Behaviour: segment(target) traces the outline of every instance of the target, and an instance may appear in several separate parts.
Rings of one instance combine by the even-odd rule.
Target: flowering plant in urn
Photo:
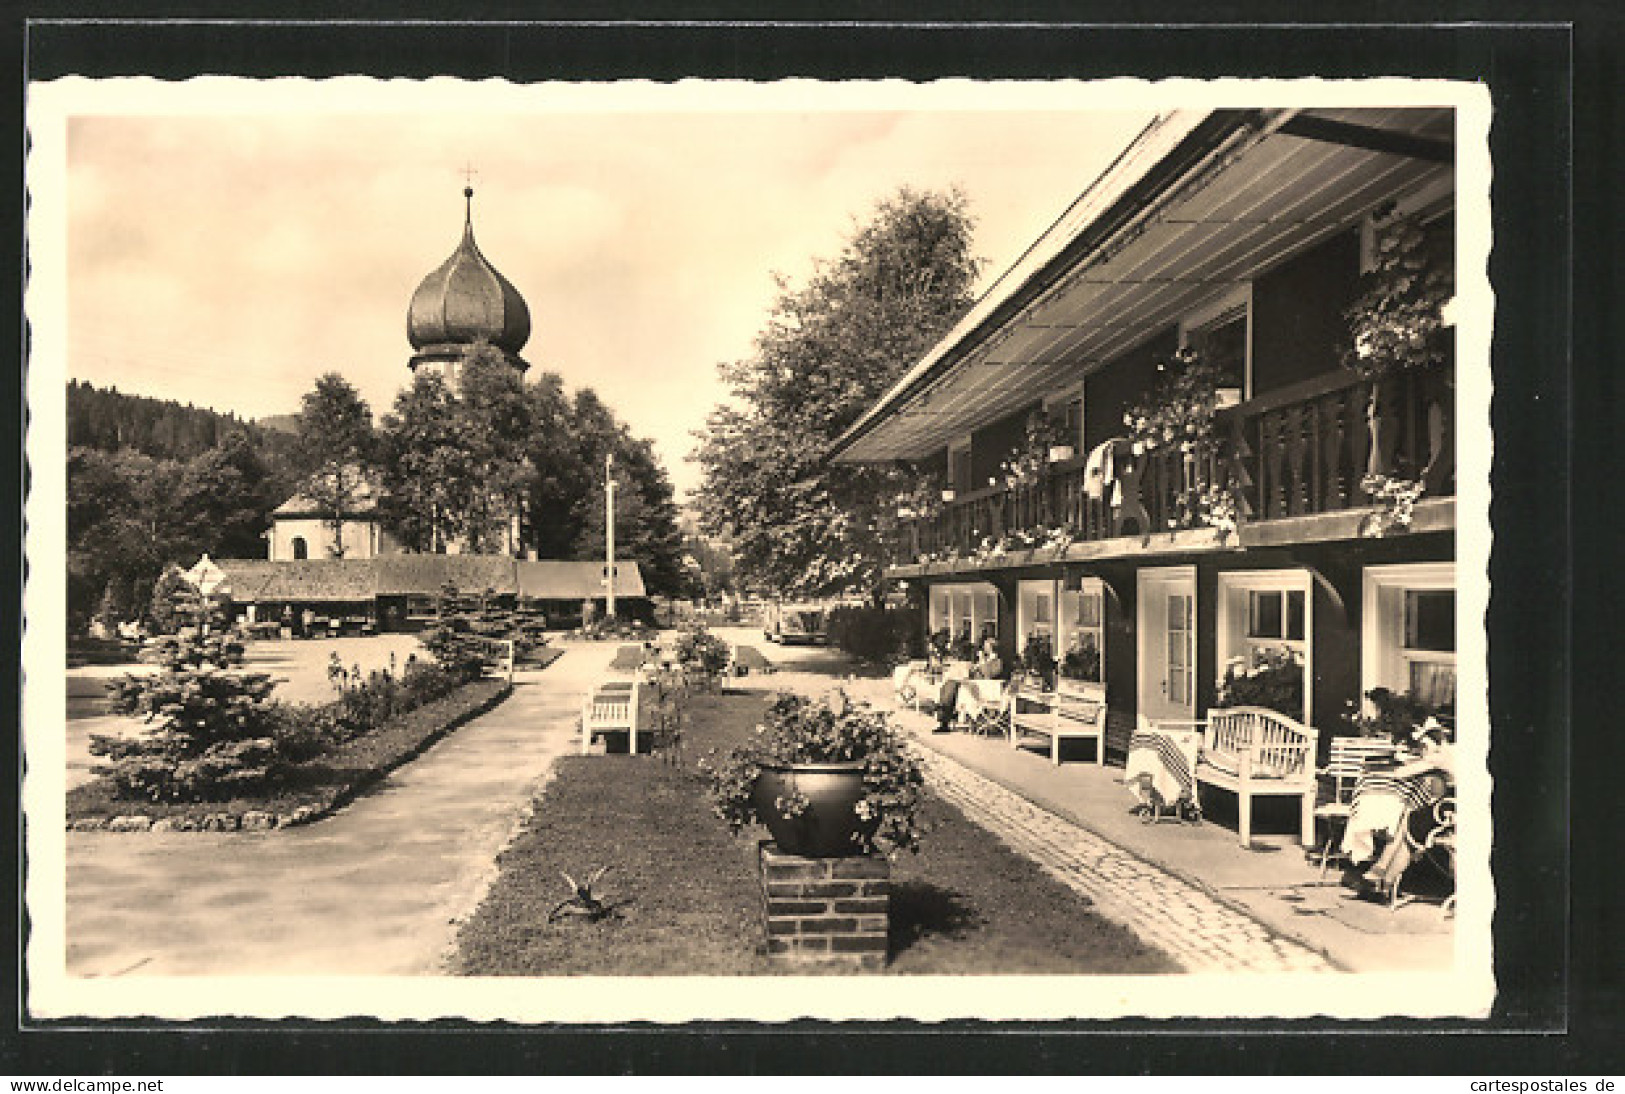
[[[736,833],[749,823],[766,824],[783,850],[796,854],[835,855],[907,848],[917,852],[921,833],[917,817],[923,772],[887,715],[838,691],[815,699],[787,692],[776,695],[763,721],[747,741],[719,761],[706,761],[715,811]],[[835,787],[825,776],[841,776],[846,787]]]

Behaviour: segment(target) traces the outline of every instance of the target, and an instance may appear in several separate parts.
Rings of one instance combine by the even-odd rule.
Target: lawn
[[[757,830],[734,839],[713,814],[697,759],[740,741],[759,720],[767,700],[761,693],[725,693],[694,698],[683,764],[673,765],[660,758],[605,755],[564,757],[524,830],[499,860],[500,873],[483,903],[460,931],[454,969],[468,975],[753,975],[806,970],[769,962],[764,949],[756,865]],[[894,863],[890,974],[1141,973],[1177,971],[1168,959],[1092,913],[1087,902],[941,801],[928,795],[923,819],[931,826],[919,855],[901,854]],[[574,916],[548,923],[548,912],[567,894],[561,871],[580,879],[600,867],[610,868],[599,887],[615,911],[598,923]]]

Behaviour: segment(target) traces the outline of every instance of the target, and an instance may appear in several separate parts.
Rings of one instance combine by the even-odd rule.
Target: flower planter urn
[[[780,850],[790,854],[819,858],[861,854],[880,825],[880,815],[861,819],[855,809],[864,796],[864,761],[838,762],[790,764],[764,763],[753,789],[753,806],[768,828]],[[779,799],[791,799],[798,793],[808,800],[807,808],[794,817],[785,817],[776,804]]]

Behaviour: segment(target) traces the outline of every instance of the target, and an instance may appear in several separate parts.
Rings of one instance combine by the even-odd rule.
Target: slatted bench
[[[1064,740],[1094,740],[1096,765],[1104,765],[1104,737],[1106,721],[1106,692],[1103,684],[1061,680],[1054,692],[1046,692],[1012,682],[1008,712],[1010,745],[1018,747],[1024,735],[1045,737],[1049,740],[1052,763],[1059,766],[1061,745]]]
[[[589,691],[583,702],[581,717],[581,755],[589,754],[594,736],[608,732],[623,731],[628,733],[628,753],[636,756],[639,712],[639,687],[634,681],[612,681],[597,685]]]
[[[1250,846],[1252,799],[1262,797],[1299,797],[1301,804],[1301,843],[1307,847],[1314,844],[1314,812],[1317,788],[1315,764],[1317,732],[1273,710],[1256,707],[1238,707],[1210,710],[1195,774],[1196,780],[1237,794],[1241,845]]]

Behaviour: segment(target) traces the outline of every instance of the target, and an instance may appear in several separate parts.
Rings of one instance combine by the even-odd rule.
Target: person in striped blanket
[[[1435,718],[1429,717],[1413,736],[1413,743],[1421,750],[1418,756],[1383,774],[1383,781],[1396,787],[1404,803],[1403,811],[1386,846],[1361,879],[1362,893],[1388,895],[1399,882],[1436,824],[1433,805],[1450,794],[1454,787],[1453,744],[1450,731]]]

